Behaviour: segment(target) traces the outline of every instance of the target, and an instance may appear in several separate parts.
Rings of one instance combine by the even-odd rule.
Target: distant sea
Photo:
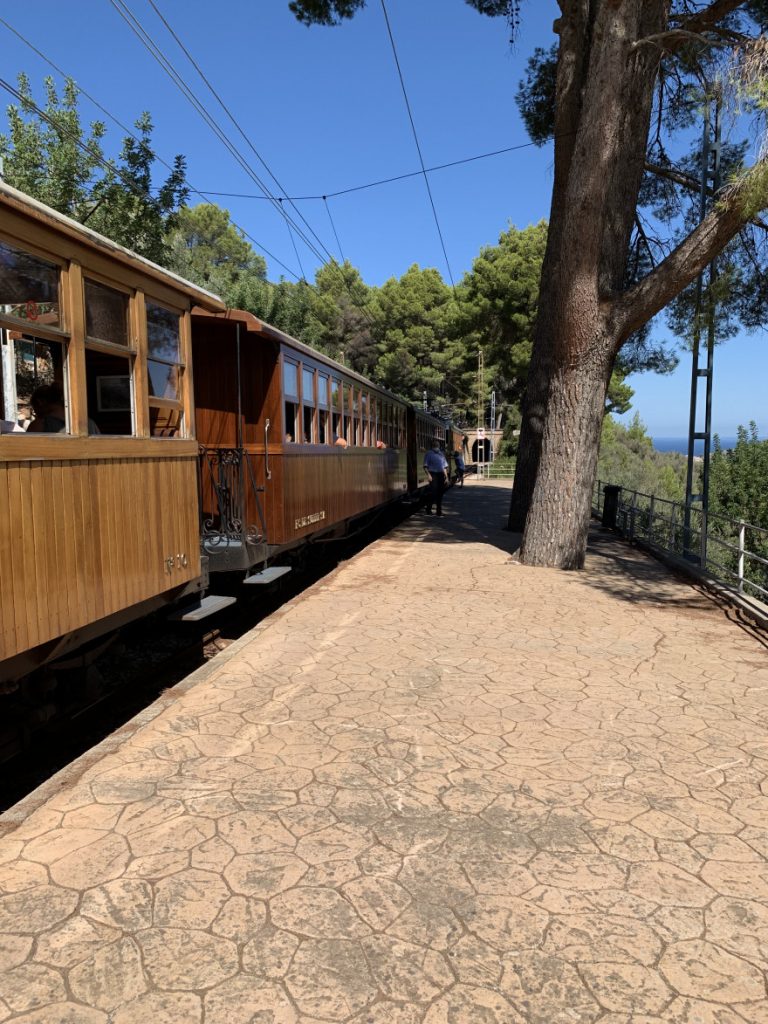
[[[658,451],[663,452],[678,452],[687,455],[688,447],[688,437],[653,437],[654,448]],[[737,440],[736,436],[720,436],[720,446],[724,449],[735,447]],[[694,442],[694,454],[702,456],[704,452],[704,443],[701,439]]]

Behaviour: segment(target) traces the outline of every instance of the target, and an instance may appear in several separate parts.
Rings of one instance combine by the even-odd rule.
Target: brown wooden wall
[[[392,449],[385,451],[367,448],[340,449],[327,446],[297,445],[270,452],[269,461],[271,476],[261,497],[267,523],[269,543],[282,546],[349,519],[407,493],[406,452]],[[265,484],[264,448],[250,453],[257,483]],[[323,517],[298,528],[295,521],[325,513]],[[255,507],[249,506],[248,522],[257,522]]]
[[[196,442],[176,442],[172,458],[163,450],[151,455],[152,445],[168,446],[169,442],[125,440],[50,438],[37,460],[22,460],[20,443],[17,458],[12,459],[11,436],[2,439],[0,458],[0,608],[0,661],[192,580],[200,575]],[[165,564],[168,558],[175,559],[172,569]],[[186,556],[186,568],[176,556]]]

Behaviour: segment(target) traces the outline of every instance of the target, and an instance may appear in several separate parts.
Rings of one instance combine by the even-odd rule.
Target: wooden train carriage
[[[211,557],[211,570],[248,568],[316,533],[332,530],[366,512],[405,495],[409,487],[406,463],[407,405],[366,379],[245,312],[233,310],[214,316],[193,311],[193,346],[196,375],[195,394],[198,430],[201,447],[205,550]]]
[[[440,445],[449,461],[449,470],[451,466],[450,453],[446,449],[448,429],[443,421],[426,412],[409,407],[408,414],[408,432],[410,441],[408,453],[408,486],[410,491],[414,492],[426,485],[427,481],[423,466],[425,453],[432,447],[434,440],[438,440]]]
[[[195,304],[214,312],[225,308],[217,298],[0,183],[0,533],[0,680],[15,678],[85,640],[202,585],[197,492],[198,445],[194,438],[191,353],[191,306]]]

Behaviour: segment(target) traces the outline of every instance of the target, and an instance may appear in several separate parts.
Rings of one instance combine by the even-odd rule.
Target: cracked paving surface
[[[60,785],[14,829],[12,815],[0,821],[0,1021],[28,1024],[575,1024],[768,1024],[768,663],[763,640],[697,590],[672,578],[660,565],[595,530],[586,572],[566,574],[523,567],[510,560],[511,537],[501,531],[507,488],[475,482],[448,494],[443,521],[417,516],[308,591],[207,667],[104,755],[73,765]]]

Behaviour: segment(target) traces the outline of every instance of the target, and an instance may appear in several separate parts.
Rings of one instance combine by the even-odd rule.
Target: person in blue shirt
[[[429,478],[430,483],[425,510],[427,514],[432,515],[432,505],[436,505],[436,516],[442,516],[442,499],[444,491],[449,481],[448,470],[448,463],[440,448],[439,440],[434,439],[431,450],[425,453],[424,464],[424,470]]]
[[[453,456],[455,463],[457,476],[456,478],[456,482],[459,486],[463,486],[463,482],[466,471],[466,466],[461,451],[455,449]]]

